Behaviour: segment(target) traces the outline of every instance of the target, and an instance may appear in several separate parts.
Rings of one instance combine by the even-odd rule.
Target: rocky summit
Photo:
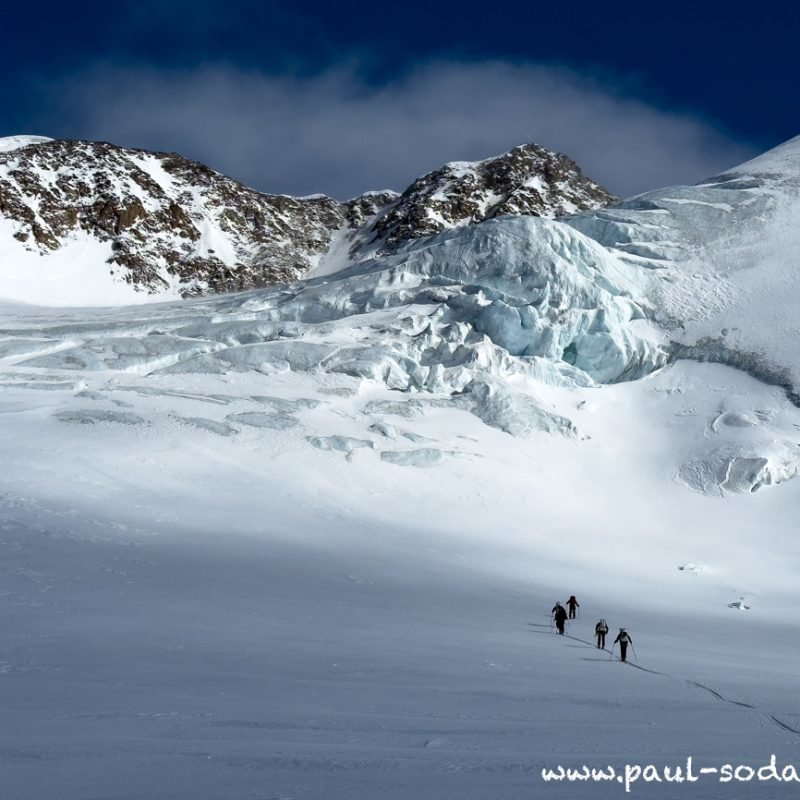
[[[181,155],[126,148],[107,143],[16,136],[0,141],[0,246],[6,263],[16,265],[18,282],[20,271],[31,270],[41,276],[67,247],[80,247],[79,259],[96,281],[127,285],[139,295],[159,297],[202,295],[242,290],[292,281],[318,270],[337,268],[375,254],[394,252],[410,241],[445,230],[505,215],[555,216],[604,206],[615,200],[607,191],[583,175],[572,160],[535,145],[522,145],[503,155],[475,163],[453,162],[418,179],[402,195],[392,191],[368,192],[345,203],[322,195],[301,198],[261,193]],[[32,300],[46,304],[54,298],[36,295]],[[32,299],[4,291],[11,299]]]
[[[508,215],[527,215],[551,218],[605,206],[616,199],[605,189],[585,176],[574,162],[566,157],[534,144],[518,146],[504,155],[477,162],[456,162],[450,163],[418,179],[399,198],[374,224],[374,231],[384,239],[387,248],[395,247],[411,240],[438,233],[448,228]]]

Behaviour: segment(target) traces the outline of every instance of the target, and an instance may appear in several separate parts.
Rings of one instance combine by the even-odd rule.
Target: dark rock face
[[[534,145],[521,146],[502,156],[473,164],[450,164],[415,181],[401,196],[393,192],[371,192],[343,203],[324,196],[297,198],[260,193],[199,163],[172,153],[154,153],[97,142],[56,140],[40,142],[0,153],[0,216],[11,222],[14,237],[27,249],[46,256],[80,235],[108,244],[108,271],[142,291],[157,294],[176,284],[182,296],[234,291],[297,280],[329,252],[334,234],[344,237],[353,261],[370,252],[392,250],[406,242],[456,226],[506,214],[553,216],[605,205],[614,198],[583,175],[573,161]]]
[[[395,247],[406,241],[434,234],[453,226],[478,222],[503,215],[526,215],[554,217],[608,205],[616,199],[603,188],[583,175],[577,165],[566,157],[533,144],[518,146],[504,155],[473,163],[458,162],[446,165],[418,179],[402,195],[394,206],[375,225],[376,234],[384,237],[387,248]]]
[[[296,199],[259,193],[200,164],[175,155],[126,149],[105,143],[73,141],[51,141],[0,154],[0,213],[16,225],[15,239],[44,254],[55,251],[79,231],[110,245],[108,261],[111,270],[144,291],[156,293],[165,289],[172,278],[179,281],[183,295],[235,291],[299,278],[327,248],[332,234],[344,221],[343,205],[329,198]]]

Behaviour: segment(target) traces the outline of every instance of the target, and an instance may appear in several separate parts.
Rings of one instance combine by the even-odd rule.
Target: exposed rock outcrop
[[[344,203],[322,195],[301,198],[261,193],[196,162],[173,153],[156,153],[97,142],[10,137],[0,149],[0,217],[10,223],[12,236],[24,249],[47,256],[79,237],[106,244],[105,263],[114,280],[127,282],[140,291],[157,295],[174,286],[184,296],[236,291],[297,280],[328,256],[334,242],[344,243],[345,260],[356,261],[369,254],[394,250],[407,242],[454,227],[504,215],[554,216],[607,204],[613,197],[583,175],[571,160],[534,145],[523,145],[504,155],[476,163],[451,163],[415,181],[401,196],[392,191],[370,192]]]

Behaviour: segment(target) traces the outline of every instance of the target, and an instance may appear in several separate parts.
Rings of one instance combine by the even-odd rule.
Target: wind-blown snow
[[[753,159],[727,171],[724,175],[763,176],[770,176],[781,183],[797,183],[798,175],[800,168],[800,136],[796,136],[780,145]]]

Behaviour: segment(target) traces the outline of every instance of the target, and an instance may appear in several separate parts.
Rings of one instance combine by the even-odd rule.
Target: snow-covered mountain
[[[796,311],[800,307],[800,136],[759,157],[693,186],[681,186],[645,193],[610,208],[578,215],[565,221],[605,246],[613,255],[639,273],[642,296],[647,298],[650,319],[662,330],[662,342],[671,359],[689,359],[727,364],[783,391],[794,406],[800,406],[800,325]],[[791,427],[774,429],[774,411],[756,408],[732,410],[722,404],[705,446],[705,454],[684,466],[680,472],[690,486],[706,491],[718,486],[752,490],[798,473],[798,439]],[[726,441],[719,441],[722,430],[737,432]]]
[[[301,198],[259,193],[204,166],[177,155],[128,149],[101,142],[54,141],[39,137],[16,136],[0,140],[0,297],[48,304],[100,304],[234,291],[296,280],[312,270],[318,273],[338,268],[371,252],[384,252],[431,233],[501,215],[524,214],[551,216],[596,207],[613,199],[606,191],[584,176],[571,160],[533,145],[520,147],[502,156],[473,164],[450,164],[418,180],[401,195],[391,191],[371,192],[343,203],[321,195]]]
[[[80,261],[82,284],[71,291],[66,302],[103,302],[108,292],[108,303],[135,296],[135,289],[145,295],[168,297],[238,290],[297,279],[326,252],[333,232],[344,225],[356,224],[387,202],[392,195],[373,194],[345,205],[323,196],[299,199],[261,194],[198,163],[176,155],[127,149],[100,142],[64,141],[29,142],[23,137],[21,146],[0,148],[0,251],[3,261],[0,294],[29,301],[65,303],[60,284],[70,281],[69,266]],[[40,278],[56,271],[65,273],[55,292]]]
[[[516,147],[507,154],[477,162],[453,162],[418,179],[373,223],[371,230],[380,237],[385,249],[391,249],[410,241],[441,232],[446,229],[500,217],[524,215],[551,218],[607,205],[615,200],[609,192],[584,175],[576,164],[567,158],[534,144]]]
[[[640,196],[617,206],[556,219],[511,213],[466,226],[466,217],[449,217],[444,231],[426,238],[408,234],[401,245],[385,232],[398,230],[386,222],[402,209],[431,209],[429,186],[439,181],[438,201],[449,196],[462,212],[468,190],[475,204],[469,218],[488,214],[485,193],[475,190],[477,176],[492,175],[539,153],[522,147],[505,159],[502,169],[496,160],[444,170],[445,179],[427,178],[376,216],[372,205],[359,217],[366,231],[381,230],[378,247],[368,235],[350,246],[350,262],[322,265],[307,280],[164,312],[158,325],[127,314],[80,322],[80,335],[60,322],[55,335],[46,327],[30,340],[21,366],[41,369],[136,372],[156,380],[157,375],[297,372],[346,375],[402,394],[386,406],[390,414],[414,415],[431,406],[466,409],[491,426],[521,437],[542,429],[580,438],[585,435],[570,408],[553,401],[552,390],[599,386],[644,378],[675,359],[711,360],[733,366],[784,391],[790,404],[797,404],[798,353],[795,308],[800,299],[791,262],[797,251],[786,247],[798,230],[784,221],[798,210],[797,141],[751,163],[694,187],[679,187]],[[800,446],[794,413],[779,405],[767,410],[724,402],[704,437],[675,467],[681,482],[704,493],[748,492],[789,479],[800,472]],[[439,461],[443,453],[424,450],[406,458]],[[457,187],[451,181],[455,169],[472,176]],[[754,298],[774,295],[768,307],[754,306]],[[530,187],[513,200],[518,211]],[[16,341],[15,356],[23,355],[27,346]],[[445,225],[440,206],[436,226]]]
[[[800,423],[796,326],[800,139],[696,186],[655,191],[620,204],[561,217],[493,213],[500,200],[522,210],[531,189],[476,188],[498,165],[450,166],[441,172],[441,192],[424,179],[402,196],[361,198],[302,280],[240,293],[113,308],[0,307],[0,536],[5,649],[0,658],[0,698],[8,721],[0,737],[5,786],[19,800],[50,796],[53,784],[65,799],[137,796],[207,800],[229,797],[479,800],[538,796],[616,798],[626,794],[621,781],[544,783],[542,768],[673,768],[691,757],[700,779],[679,785],[640,778],[630,793],[655,798],[780,798],[792,790],[782,782],[747,781],[747,769],[797,763],[800,705],[795,689],[800,598],[797,586]],[[594,646],[592,630],[599,617],[631,630],[635,662],[627,667]],[[564,638],[550,632],[550,607],[577,593],[582,613]],[[719,769],[744,765],[739,778],[721,787]],[[536,154],[521,147],[507,163]]]
[[[568,223],[600,242],[625,262],[652,276],[648,290],[656,320],[670,333],[671,347],[676,356],[712,360],[741,368],[761,379],[784,388],[795,403],[800,403],[800,350],[797,345],[800,328],[796,311],[800,304],[800,136],[755,159],[694,186],[683,186],[649,192],[626,201],[613,208],[575,216]]]

